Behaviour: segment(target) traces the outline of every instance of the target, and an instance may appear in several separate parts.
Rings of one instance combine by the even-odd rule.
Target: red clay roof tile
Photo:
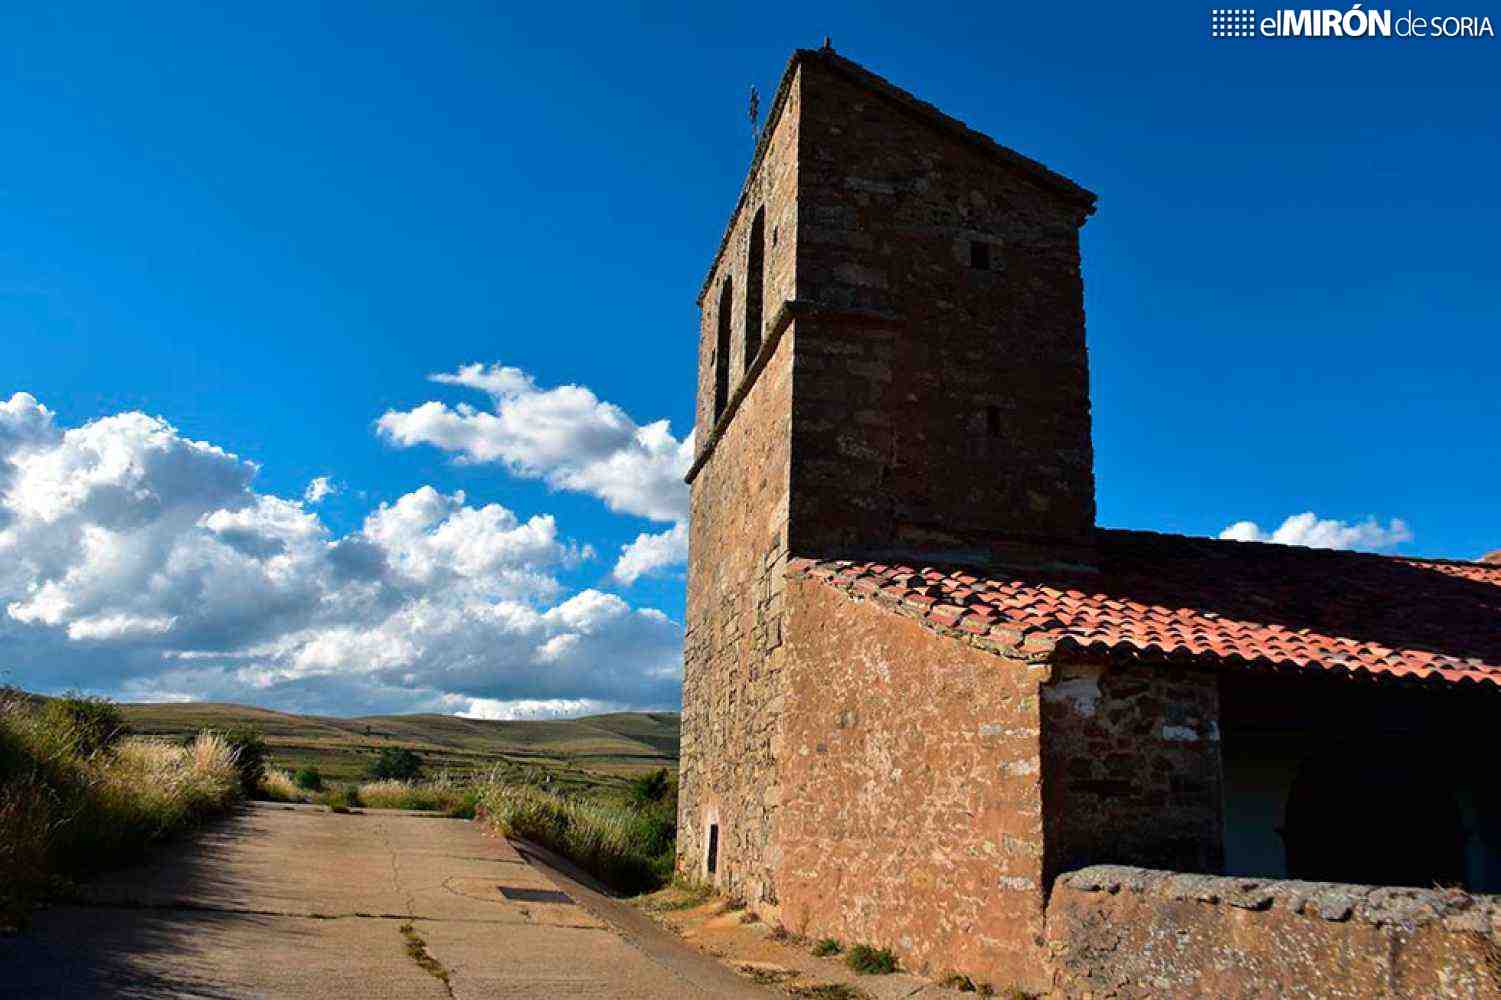
[[[1480,682],[1501,686],[1501,565],[1390,557],[1127,531],[1098,531],[1099,572],[1004,569],[1001,576],[973,566],[925,566],[921,570],[878,563],[789,561],[789,572],[819,578],[856,597],[875,593],[886,606],[956,635],[969,634],[1039,654],[1051,649],[1133,653],[1145,656],[1413,678],[1451,683]]]

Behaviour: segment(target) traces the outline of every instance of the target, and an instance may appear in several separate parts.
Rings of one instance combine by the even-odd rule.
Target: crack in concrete
[[[451,999],[455,996],[448,969],[428,952],[426,942],[416,931],[412,923],[408,922],[401,925],[399,930],[405,940],[407,954],[416,964],[430,975],[441,982],[447,994]]]
[[[416,931],[412,922],[415,918],[415,894],[405,889],[401,878],[398,853],[390,838],[388,825],[383,821],[377,828],[382,842],[389,854],[392,889],[399,896],[404,896],[408,914],[413,915],[398,929],[404,939],[406,953],[421,968],[440,982],[450,999],[455,996],[449,970],[428,951],[426,942]]]
[[[404,896],[407,909],[410,914],[415,906],[415,899],[413,895],[403,889],[399,871],[398,854],[389,837],[387,828],[383,822],[378,828],[381,840],[389,854],[392,886],[393,892],[400,896]]]

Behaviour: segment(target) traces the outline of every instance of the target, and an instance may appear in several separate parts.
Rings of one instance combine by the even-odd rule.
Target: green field
[[[120,705],[135,734],[180,738],[205,728],[223,729],[246,724],[260,729],[270,747],[273,765],[291,770],[308,765],[316,766],[327,779],[348,780],[360,778],[382,748],[400,745],[420,754],[429,775],[445,770],[456,776],[486,774],[498,768],[504,776],[534,766],[574,780],[621,778],[663,768],[676,772],[679,748],[679,716],[675,713],[618,713],[563,720],[535,721],[488,721],[441,715],[400,715],[347,718],[297,715],[242,705],[213,703],[127,704]]]

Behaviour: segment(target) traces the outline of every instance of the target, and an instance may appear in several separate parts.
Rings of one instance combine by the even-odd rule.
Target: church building
[[[1501,564],[1369,555],[1097,527],[1079,232],[1097,206],[1090,190],[973,130],[826,47],[792,55],[702,291],[685,659],[678,866],[795,933],[893,948],[906,967],[1044,990],[1054,983],[1048,902],[1061,878],[1089,866],[1353,885],[1501,890],[1501,794],[1484,741],[1501,705]]]

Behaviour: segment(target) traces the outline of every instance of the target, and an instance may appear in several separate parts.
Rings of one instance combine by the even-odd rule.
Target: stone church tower
[[[681,868],[758,903],[776,906],[787,638],[785,573],[788,557],[939,558],[967,562],[1090,563],[1095,511],[1088,379],[1078,233],[1096,199],[1079,186],[963,125],[826,48],[795,52],[781,81],[746,182],[702,289],[696,422],[697,457],[687,478],[692,487],[679,854]]]

